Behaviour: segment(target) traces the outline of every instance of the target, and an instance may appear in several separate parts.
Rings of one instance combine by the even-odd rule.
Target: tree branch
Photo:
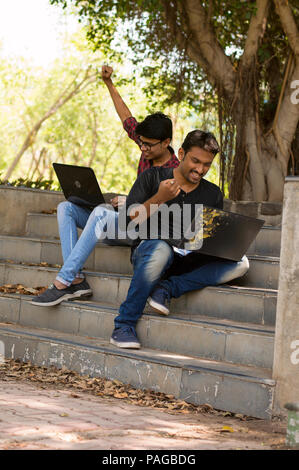
[[[228,95],[232,96],[234,91],[236,79],[236,74],[230,60],[226,55],[223,49],[220,45],[211,24],[210,24],[203,6],[202,3],[197,0],[184,0],[184,10],[188,20],[192,40],[196,45],[209,68],[209,75],[212,75],[217,83],[221,85],[224,90]]]
[[[278,157],[284,165],[286,169],[290,154],[291,146],[299,120],[299,104],[292,103],[291,96],[293,89],[289,86],[292,81],[299,77],[299,60],[291,72],[285,88],[285,92],[281,103],[278,115],[276,118],[275,126],[273,128],[274,134],[279,148]]]
[[[37,134],[45,120],[46,120],[50,117],[61,107],[68,101],[83,90],[87,86],[91,83],[96,80],[97,74],[95,73],[91,75],[89,73],[89,68],[84,75],[83,79],[70,91],[70,86],[75,83],[75,79],[70,83],[60,95],[49,109],[35,124],[27,135],[25,139],[21,148],[14,159],[3,178],[5,181],[9,179],[16,166],[19,162],[21,158],[24,153],[34,142]]]
[[[287,0],[274,0],[275,5],[276,7],[276,11],[280,18],[285,34],[287,35],[290,46],[294,54],[298,59],[299,55],[299,32],[293,15]]]
[[[198,0],[185,0],[182,4],[167,0],[163,0],[165,15],[165,20],[173,35],[179,48],[186,51],[189,58],[194,61],[203,69],[212,85],[220,83],[229,96],[233,96],[235,84],[236,76],[234,69],[229,59],[225,54],[219,43],[204,9]],[[179,13],[182,26],[178,25],[178,15]]]
[[[257,9],[256,14],[252,16],[248,30],[243,54],[241,58],[241,65],[245,68],[249,67],[258,50],[259,42],[265,31],[267,18],[270,2],[269,0],[257,0]]]

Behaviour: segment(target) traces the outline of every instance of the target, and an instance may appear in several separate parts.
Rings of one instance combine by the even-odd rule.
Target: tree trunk
[[[233,176],[230,185],[230,198],[236,200],[243,199],[259,201],[281,201],[283,196],[284,179],[287,174],[292,143],[299,120],[299,104],[291,104],[291,95],[294,91],[290,84],[299,79],[299,33],[290,6],[286,0],[256,0],[256,12],[252,15],[249,25],[244,50],[236,70],[219,43],[210,21],[211,12],[206,10],[203,4],[197,0],[187,0],[178,3],[168,0],[164,0],[165,20],[174,36],[178,47],[184,50],[187,55],[203,69],[211,85],[221,91],[219,98],[225,100],[236,127],[236,141],[233,165],[229,172]],[[258,49],[265,32],[270,8],[273,8],[274,3],[283,29],[289,41],[291,55],[287,65],[275,116],[269,133],[261,121],[258,98],[259,76],[257,60]],[[176,19],[179,10],[181,23],[179,28]],[[210,8],[213,2],[209,2]]]

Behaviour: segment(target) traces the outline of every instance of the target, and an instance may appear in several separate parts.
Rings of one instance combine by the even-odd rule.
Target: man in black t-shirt
[[[141,228],[145,223],[145,233],[149,234],[151,229],[151,221],[161,206],[175,206],[177,211],[183,210],[188,204],[191,210],[191,219],[195,214],[195,208],[198,203],[221,209],[223,205],[223,197],[219,187],[203,179],[208,171],[219,149],[216,139],[211,133],[195,130],[188,134],[178,153],[180,164],[176,169],[152,168],[143,173],[135,182],[128,196],[126,204],[128,217],[127,226],[134,224],[139,227],[139,236],[136,240],[131,259],[134,269],[134,273],[128,292],[127,297],[120,307],[119,314],[115,319],[115,328],[109,341],[120,348],[139,348],[140,344],[136,334],[136,323],[141,316],[147,301],[157,311],[161,314],[169,314],[168,304],[171,297],[178,297],[190,291],[199,289],[209,285],[221,284],[243,275],[247,272],[249,265],[245,255],[240,262],[233,262],[173,248],[167,239],[161,239],[161,233],[163,229],[163,220],[161,220],[155,238],[151,236],[140,237]],[[174,217],[169,223],[170,239],[175,231],[175,222]]]
[[[99,206],[92,211],[77,243],[56,277],[65,287],[57,289],[55,282],[42,294],[34,298],[31,303],[40,306],[54,306],[65,300],[77,298],[90,292],[80,291],[80,286],[73,286],[72,282],[99,240],[106,239],[115,243],[125,235],[132,246],[132,254],[131,259],[134,271],[126,299],[120,307],[118,315],[115,319],[115,327],[110,340],[112,344],[124,348],[140,348],[135,328],[147,302],[161,314],[169,314],[168,302],[171,297],[178,297],[190,291],[200,289],[206,286],[221,284],[245,274],[249,267],[247,258],[243,257],[240,262],[232,262],[174,248],[170,242],[176,231],[176,217],[169,218],[169,224],[160,216],[160,224],[154,224],[155,234],[151,234],[151,222],[166,205],[178,212],[190,209],[190,220],[195,214],[196,205],[205,205],[221,209],[223,204],[222,194],[219,187],[203,179],[219,150],[216,139],[211,133],[195,130],[188,134],[178,152],[180,164],[177,168],[151,168],[142,173],[135,182],[129,194],[124,207],[118,213],[105,207]],[[161,237],[166,224],[169,229],[168,237]]]

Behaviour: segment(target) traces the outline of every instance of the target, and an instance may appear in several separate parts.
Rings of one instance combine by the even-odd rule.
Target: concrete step
[[[279,258],[275,257],[265,257],[254,255],[255,256],[249,255],[248,256],[250,267],[247,273],[242,277],[231,282],[237,285],[241,286],[252,287],[262,287],[270,289],[278,289],[279,271]]]
[[[0,236],[0,259],[18,261],[38,263],[47,262],[53,265],[62,263],[60,241],[56,240],[32,238],[25,237]],[[90,255],[85,264],[85,268],[102,272],[126,274],[132,274],[132,266],[130,262],[130,247],[120,246],[108,246],[99,242],[95,249]],[[240,280],[239,285],[272,289],[277,289],[279,273],[279,258],[275,257],[269,257],[249,256],[250,264],[250,268],[247,274]]]
[[[248,255],[255,255],[276,257],[280,257],[281,237],[281,228],[273,226],[264,226],[260,231],[255,239],[252,243],[247,251]]]
[[[226,319],[238,322],[274,326],[275,322],[277,295],[276,290],[225,285],[226,286],[209,287],[189,293],[177,299],[171,299],[171,314],[183,314],[186,319],[194,320],[199,316],[204,316],[216,319]],[[110,303],[118,307],[125,300],[131,279],[130,275],[100,273],[86,270],[85,274],[93,290],[92,301]],[[56,277],[59,268],[34,266],[0,262],[0,285],[7,284],[21,284],[28,287],[48,286]]]
[[[137,331],[142,347],[149,347],[153,349],[161,349],[178,354],[184,354],[211,359],[256,366],[271,369],[273,364],[274,327],[270,327],[212,320],[206,317],[198,317],[194,320],[186,319],[183,314],[166,317],[153,313],[149,308],[137,324]],[[114,328],[114,318],[118,314],[118,310],[115,306],[87,301],[66,301],[55,307],[42,307],[31,305],[30,301],[31,297],[14,294],[5,294],[0,297],[0,322],[11,322],[25,326],[51,329],[56,331],[100,338],[108,341]]]
[[[149,389],[173,395],[190,403],[199,404],[208,403],[216,409],[234,412],[265,419],[271,418],[275,382],[271,379],[271,371],[266,369],[240,365],[176,354],[165,351],[147,349],[135,350],[122,350],[111,345],[107,341],[48,330],[6,324],[2,323],[0,327],[0,340],[6,358],[12,358],[42,366],[55,366],[59,368],[65,367],[84,375],[89,375],[93,377],[105,377],[111,380],[117,380],[142,389]]]
[[[248,254],[252,255],[273,256],[279,257],[280,253],[281,237],[281,230],[279,227],[269,226],[264,226],[260,231],[248,250]],[[29,237],[58,239],[59,237],[56,214],[49,214],[27,213],[26,231],[25,234]]]

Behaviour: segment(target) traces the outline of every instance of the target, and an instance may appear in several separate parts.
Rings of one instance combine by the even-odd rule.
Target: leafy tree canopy
[[[53,4],[60,4],[65,8],[70,5],[74,6],[80,19],[88,28],[87,36],[96,49],[101,49],[112,59],[122,57],[124,48],[138,71],[145,77],[150,79],[144,89],[151,104],[159,102],[165,105],[184,101],[199,111],[209,104],[215,105],[215,93],[211,85],[215,85],[206,72],[204,68],[192,60],[186,52],[186,47],[192,36],[186,23],[188,19],[184,9],[184,1],[179,0],[49,0]],[[208,0],[201,3],[218,41],[236,70],[240,59],[243,54],[250,21],[257,9],[256,0]],[[257,57],[260,78],[264,85],[259,88],[262,98],[260,102],[265,118],[269,123],[275,109],[280,89],[284,63],[288,54],[288,42],[274,8],[271,7],[263,40],[259,45]],[[294,1],[289,1],[295,18],[299,20],[299,10]]]

